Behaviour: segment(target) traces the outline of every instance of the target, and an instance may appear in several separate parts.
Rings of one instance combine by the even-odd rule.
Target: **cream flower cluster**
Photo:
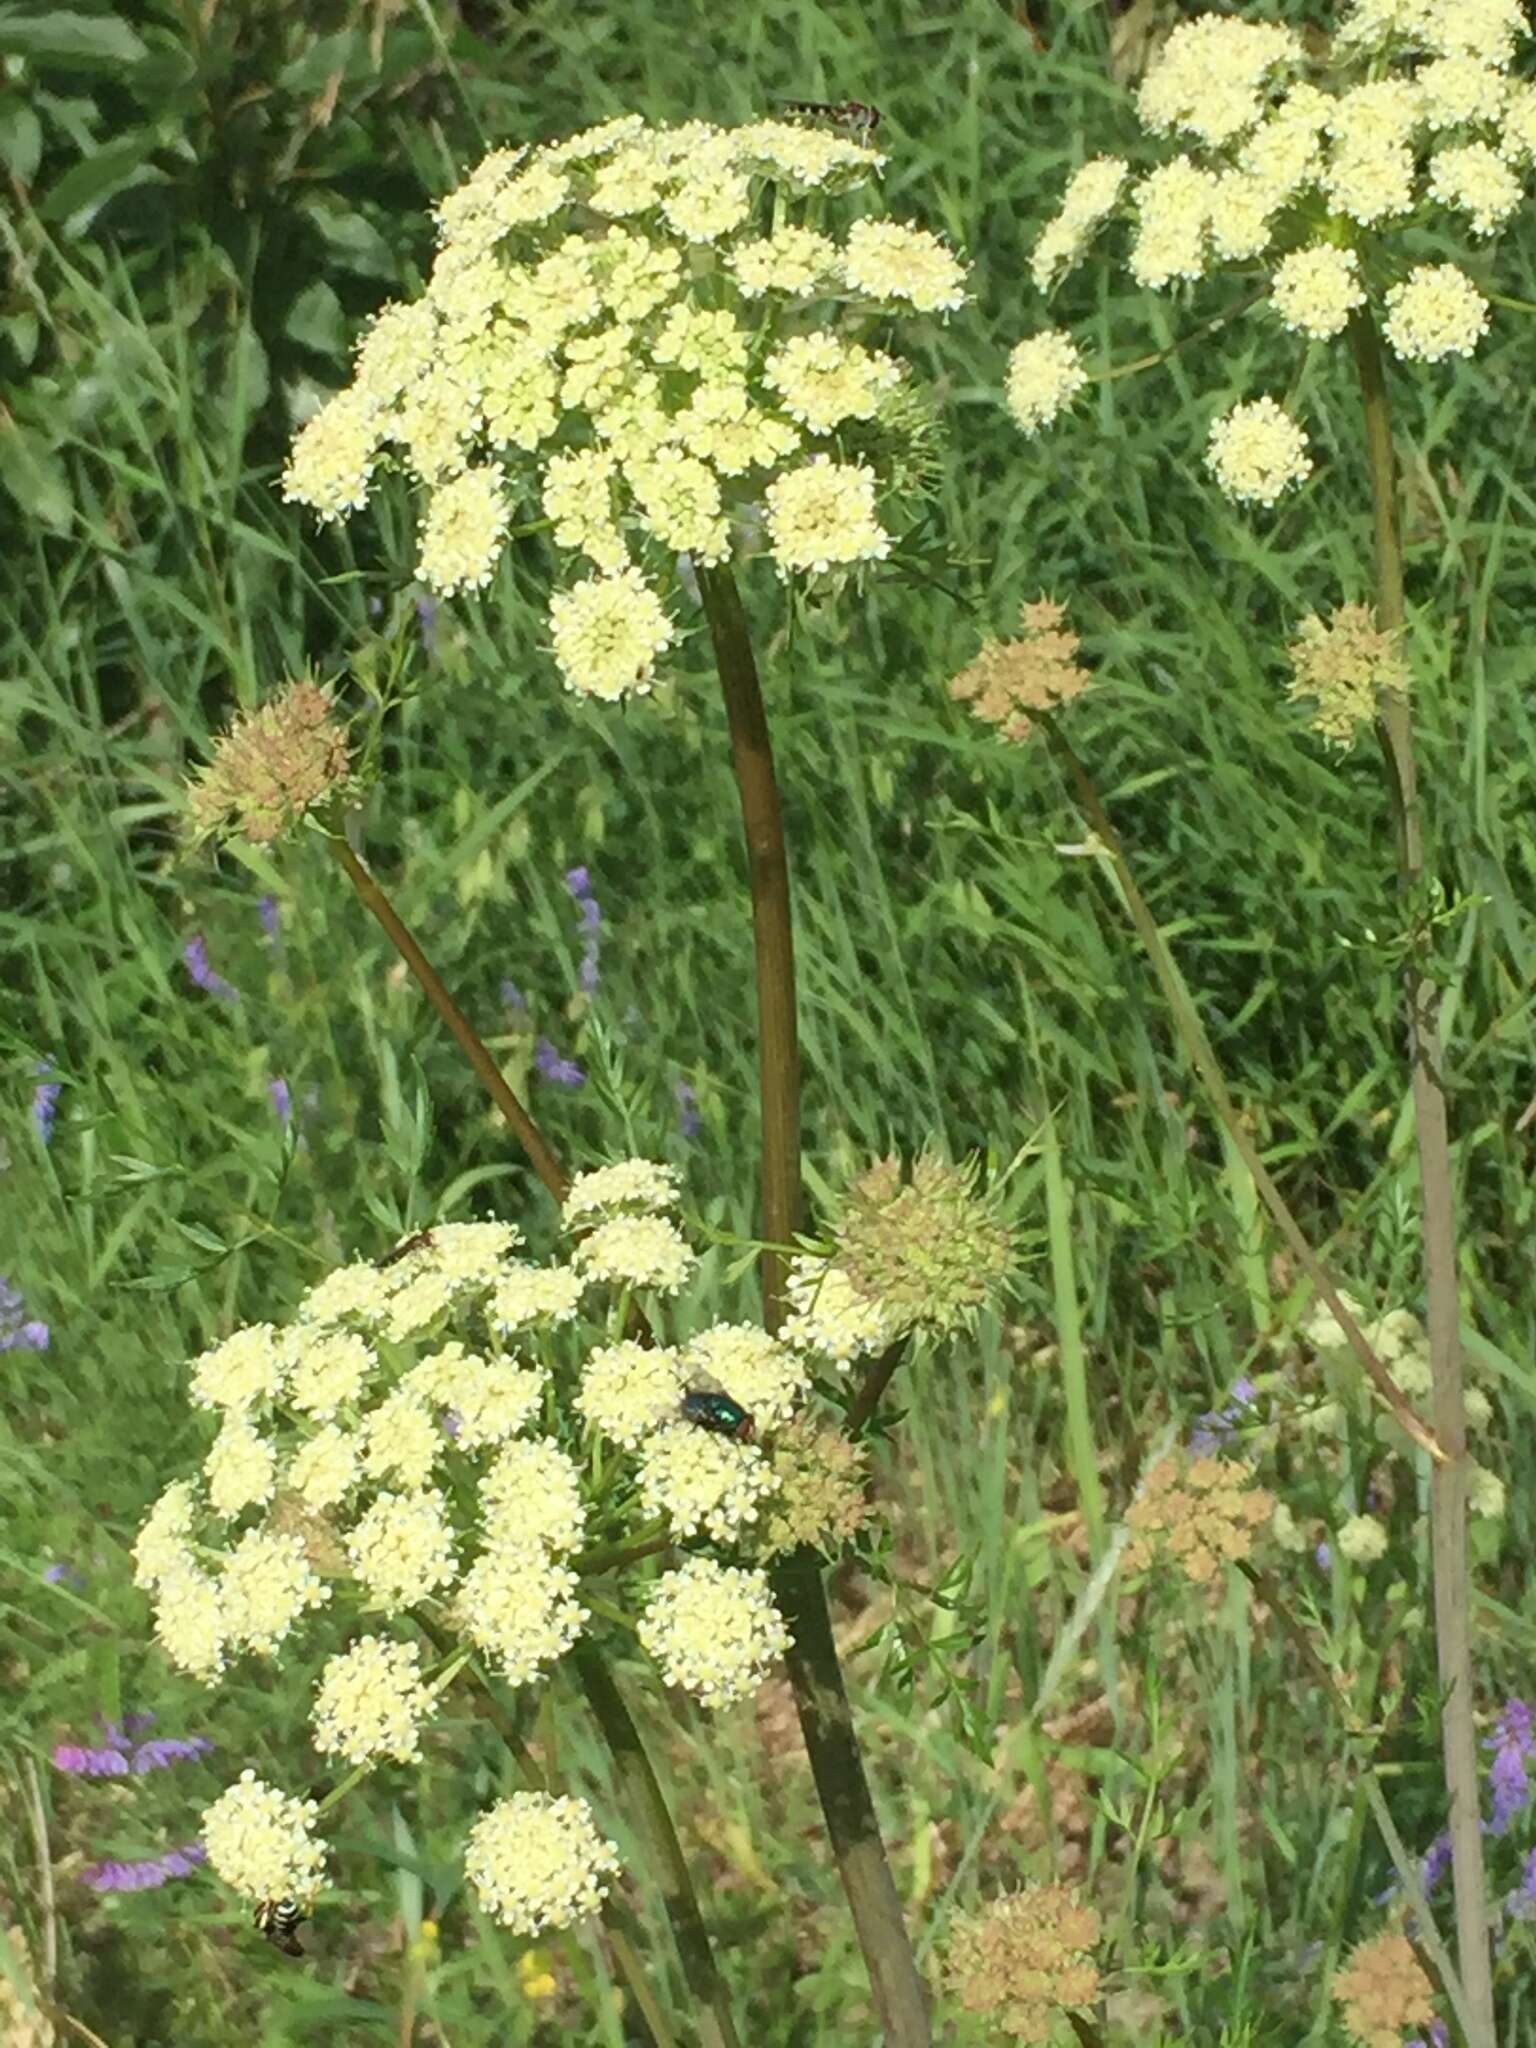
[[[879,504],[882,449],[901,440],[892,403],[909,377],[904,364],[863,337],[876,326],[886,341],[893,316],[945,313],[964,302],[964,267],[944,243],[923,228],[873,216],[854,220],[841,240],[822,230],[829,197],[868,181],[884,160],[864,143],[788,121],[655,127],[629,115],[549,146],[494,150],[437,209],[439,247],[424,298],[386,307],[361,341],[354,379],[298,432],[283,480],[284,495],[333,520],[362,507],[384,465],[401,465],[422,491],[417,574],[445,595],[489,586],[515,516],[547,528],[572,565],[550,604],[550,646],[567,687],[608,701],[648,689],[676,631],[657,578],[680,552],[708,565],[726,559],[735,522],[759,523],[766,502],[770,549],[782,574],[826,571],[882,558],[891,546]]]
[[[1106,222],[1121,211],[1130,219],[1128,266],[1135,282],[1154,291],[1194,282],[1232,264],[1261,266],[1269,312],[1290,332],[1310,340],[1333,340],[1379,289],[1379,314],[1389,347],[1403,361],[1433,363],[1471,354],[1489,326],[1488,300],[1455,262],[1415,262],[1401,244],[1425,227],[1485,242],[1506,226],[1522,202],[1536,157],[1536,83],[1512,78],[1510,63],[1532,30],[1519,0],[1352,0],[1326,57],[1315,58],[1291,28],[1219,14],[1199,15],[1176,26],[1136,97],[1142,125],[1177,152],[1138,176],[1122,158],[1096,157],[1078,169],[1034,246],[1031,272],[1040,289],[1051,291],[1083,258]],[[1263,397],[1214,422],[1209,461],[1219,485],[1234,500],[1269,504],[1308,473],[1302,430]],[[1015,346],[1004,396],[1020,427],[1032,436],[1069,406],[1088,378],[1066,333],[1046,329]]]
[[[628,1305],[638,1291],[663,1299],[697,1271],[697,1255],[678,1223],[679,1175],[655,1161],[629,1158],[578,1176],[564,1206],[565,1258],[535,1263],[510,1224],[433,1224],[373,1261],[347,1263],[312,1286],[287,1323],[266,1319],[213,1343],[188,1366],[188,1399],[207,1425],[202,1469],[167,1485],[134,1544],[135,1581],[153,1597],[157,1639],[177,1667],[211,1684],[240,1656],[288,1660],[311,1674],[314,1747],[356,1768],[417,1763],[430,1739],[440,1697],[473,1659],[513,1687],[540,1686],[600,1613],[628,1595],[662,1676],[713,1708],[747,1696],[788,1642],[759,1558],[793,1506],[774,1440],[802,1422],[814,1370],[879,1342],[888,1324],[836,1266],[802,1261],[795,1273],[796,1315],[782,1338],[742,1322],[709,1323],[669,1346],[629,1336]],[[227,1882],[258,1900],[313,1898],[322,1862],[311,1809],[248,1777],[224,1794],[206,1816],[210,1861]],[[554,1925],[588,1893],[564,1879],[550,1813],[498,1808],[477,1827],[472,1858],[487,1906],[516,1926]],[[667,1574],[622,1553],[661,1519],[683,1561]],[[732,1401],[722,1427],[702,1427],[695,1391]],[[602,1602],[583,1600],[584,1571],[621,1574]],[[530,1888],[520,1904],[514,1865]]]

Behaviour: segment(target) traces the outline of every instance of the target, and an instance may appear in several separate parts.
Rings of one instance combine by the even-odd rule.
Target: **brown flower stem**
[[[868,1423],[901,1362],[906,1341],[903,1337],[891,1345],[867,1368],[858,1391],[845,1416],[844,1431],[849,1438],[857,1438]]]
[[[719,1971],[680,1842],[656,1773],[624,1698],[600,1654],[580,1646],[572,1653],[576,1673],[611,1755],[633,1817],[647,1841],[689,1990],[697,2004],[696,2023],[702,2048],[740,2048],[727,1988]]]
[[[558,1205],[563,1203],[570,1184],[546,1139],[506,1080],[496,1060],[474,1030],[410,930],[399,917],[388,897],[339,831],[327,835],[335,856],[360,898],[385,931],[430,1002],[440,1015],[521,1145],[539,1177]]]
[[[744,608],[729,566],[700,566],[699,582],[724,700],[746,842],[755,946],[762,1145],[761,1178],[762,1277],[765,1326],[776,1333],[787,1311],[785,1246],[793,1243],[801,1218],[800,1155],[800,1069],[788,860],[768,723]],[[929,2048],[932,2038],[927,1999],[885,1852],[837,1655],[820,1561],[811,1551],[796,1551],[770,1573],[773,1592],[793,1639],[786,1663],[832,1849],[851,1909],[887,2048]]]
[[[1426,871],[1410,708],[1402,691],[1382,691],[1378,727],[1394,814],[1400,891],[1410,913],[1412,935],[1404,964],[1407,1041],[1421,1189],[1421,1222],[1435,1431],[1447,1456],[1431,1469],[1431,1537],[1438,1671],[1442,1696],[1442,1745],[1448,1798],[1459,1962],[1473,2021],[1468,2031],[1469,2048],[1494,2048],[1495,2028],[1487,1898],[1482,1849],[1471,1642],[1472,1583],[1468,1547],[1466,1416],[1459,1328],[1456,1227],[1439,1021],[1441,992],[1429,968],[1426,941],[1414,915]],[[1404,623],[1403,559],[1391,417],[1380,339],[1367,307],[1351,316],[1350,332],[1363,403],[1366,451],[1373,496],[1377,626],[1400,633]]]
[[[1242,1121],[1209,1038],[1151,910],[1137,884],[1122,843],[1086,769],[1052,715],[1036,714],[1072,783],[1080,807],[1097,836],[1115,876],[1124,904],[1153,965],[1184,1048],[1218,1117],[1248,1169],[1262,1200],[1316,1291],[1334,1315],[1349,1346],[1388,1409],[1411,1438],[1439,1464],[1446,1456],[1434,1433],[1411,1406],[1375,1352],[1301,1228]]]
[[[775,1332],[784,1318],[786,1261],[778,1247],[793,1242],[801,1220],[800,1149],[800,1074],[793,939],[787,854],[770,735],[744,609],[729,566],[699,567],[698,577],[724,699],[746,843],[755,948],[761,1118],[761,1228],[767,1244],[761,1259],[765,1324]]]
[[[1069,2011],[1066,2016],[1082,2048],[1104,2048],[1104,2037],[1096,2026],[1083,2015]]]
[[[1290,1606],[1275,1577],[1243,1558],[1234,1561],[1328,1696],[1340,1710],[1344,1744],[1359,1771],[1359,1781],[1419,1926],[1419,1939],[1426,1953],[1426,1970],[1442,1987],[1469,2042],[1474,2040],[1463,1982],[1438,1932],[1421,1882],[1417,1862],[1408,1852],[1388,1810],[1354,1710],[1340,1680]]]
[[[771,1574],[774,1595],[792,1637],[786,1660],[802,1730],[835,1857],[854,1918],[887,2048],[927,2048],[933,2039],[927,1992],[916,1966],[866,1778],[833,1635],[819,1556],[809,1549],[799,1549],[782,1561]]]

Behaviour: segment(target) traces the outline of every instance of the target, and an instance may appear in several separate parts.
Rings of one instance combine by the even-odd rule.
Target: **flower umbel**
[[[347,739],[328,692],[310,679],[289,682],[275,698],[252,713],[239,715],[215,748],[211,762],[189,788],[189,807],[196,837],[202,838],[217,832],[236,833],[257,844],[271,843],[346,783],[349,771]]]
[[[424,297],[384,308],[361,341],[352,383],[325,403],[296,436],[283,493],[331,520],[365,505],[379,470],[404,467],[421,493],[417,574],[439,594],[485,588],[507,543],[514,505],[541,503],[555,541],[594,571],[557,589],[550,606],[550,645],[568,687],[609,701],[649,688],[673,635],[669,599],[678,554],[719,563],[767,507],[772,552],[782,573],[806,574],[883,557],[891,547],[879,500],[901,494],[902,478],[875,455],[879,411],[909,376],[889,342],[904,320],[950,311],[964,301],[964,265],[924,228],[865,213],[834,234],[838,195],[876,175],[885,159],[863,142],[769,119],[729,129],[695,121],[670,129],[630,116],[553,144],[492,151],[437,208],[438,250]],[[770,197],[774,229],[758,233]],[[881,349],[862,337],[878,323]]]
[[[1388,1932],[1358,1944],[1334,1979],[1333,1992],[1345,2023],[1363,2048],[1400,2048],[1403,2028],[1433,2022],[1432,1986],[1405,1934]]]
[[[963,2008],[995,2017],[1019,2042],[1043,2044],[1054,2039],[1057,2014],[1090,2006],[1098,1998],[1099,1972],[1092,1953],[1099,1936],[1099,1916],[1070,1885],[1029,1885],[992,1903],[958,1927],[947,1962],[947,1977]]]
[[[958,701],[969,703],[976,716],[998,727],[1003,738],[1024,741],[1033,729],[1032,713],[1053,712],[1082,692],[1093,678],[1077,660],[1080,638],[1067,627],[1065,608],[1051,600],[1043,599],[1021,608],[1019,639],[986,641],[976,658],[950,681],[949,692]]]
[[[565,1928],[598,1910],[620,1865],[616,1847],[599,1834],[586,1800],[523,1790],[499,1802],[475,1821],[466,1847],[465,1872],[488,1913],[515,1932],[528,1935]]]

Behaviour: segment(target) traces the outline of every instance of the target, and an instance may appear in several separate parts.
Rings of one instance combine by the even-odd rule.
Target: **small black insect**
[[[413,1251],[429,1246],[432,1241],[433,1234],[431,1228],[418,1231],[404,1240],[376,1262],[376,1268],[380,1270],[387,1268],[402,1260]]]
[[[861,140],[872,137],[882,118],[880,110],[872,105],[854,100],[837,103],[827,103],[799,100],[788,100],[780,103],[788,114],[816,120],[844,129]]]
[[[297,1938],[297,1929],[308,1916],[290,1899],[261,1901],[255,1908],[254,1923],[256,1930],[275,1948],[287,1956],[301,1958],[306,1953]]]
[[[742,1442],[750,1442],[754,1437],[756,1425],[753,1416],[729,1395],[722,1391],[695,1387],[684,1394],[681,1403],[681,1412],[684,1418],[700,1427]]]

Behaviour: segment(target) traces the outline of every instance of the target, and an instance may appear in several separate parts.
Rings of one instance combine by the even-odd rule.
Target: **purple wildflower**
[[[267,893],[259,899],[257,907],[260,920],[264,931],[269,940],[275,941],[280,937],[281,927],[281,912],[278,898],[273,894]]]
[[[140,1744],[133,1752],[131,1766],[135,1775],[166,1768],[178,1762],[195,1760],[212,1752],[215,1746],[211,1739],[200,1734],[187,1738],[159,1738]]]
[[[1428,2023],[1428,2037],[1415,2037],[1406,2044],[1406,2048],[1448,2048],[1449,2034],[1447,2024],[1442,2020],[1433,2017]]]
[[[437,646],[438,606],[430,596],[422,595],[417,598],[415,606],[420,635],[424,651],[429,658],[435,655]]]
[[[51,1584],[68,1584],[73,1587],[82,1587],[85,1583],[85,1578],[73,1564],[68,1561],[56,1561],[44,1568],[41,1576],[44,1583]]]
[[[1426,1896],[1432,1893],[1452,1863],[1452,1845],[1451,1836],[1448,1830],[1436,1837],[1424,1858],[1421,1871],[1421,1883]]]
[[[1533,1707],[1514,1696],[1508,1699],[1492,1736],[1484,1744],[1495,1753],[1488,1773],[1493,1805],[1486,1831],[1494,1835],[1504,1835],[1514,1817],[1530,1803],[1527,1763],[1536,1752],[1536,1732],[1533,1728]]]
[[[37,1063],[35,1072],[40,1078],[33,1094],[32,1115],[41,1142],[45,1145],[50,1144],[57,1112],[57,1102],[63,1086],[62,1082],[49,1078],[55,1071],[50,1061],[44,1060]]]
[[[507,1007],[518,1012],[525,1012],[527,1008],[526,998],[512,980],[506,978],[501,985],[501,997]]]
[[[57,1745],[53,1755],[54,1767],[72,1774],[93,1777],[111,1777],[127,1775],[131,1768],[128,1756],[122,1749],[114,1747],[86,1747],[75,1745]]]
[[[43,1321],[25,1317],[23,1295],[4,1276],[0,1276],[0,1351],[23,1349],[46,1350],[50,1342],[49,1326]]]
[[[206,941],[201,932],[193,932],[185,943],[183,950],[183,958],[190,978],[196,987],[210,994],[231,1002],[239,1002],[239,992],[224,978],[213,969],[208,957]]]
[[[580,1087],[585,1079],[584,1069],[574,1060],[562,1057],[548,1037],[539,1037],[535,1049],[534,1064],[542,1077],[563,1087]]]
[[[95,1865],[83,1874],[83,1882],[96,1892],[128,1892],[156,1888],[175,1878],[186,1876],[206,1860],[206,1849],[200,1841],[190,1841],[157,1857],[126,1860],[111,1859]]]
[[[1257,1398],[1257,1386],[1248,1376],[1241,1376],[1233,1383],[1228,1400],[1220,1409],[1203,1412],[1198,1418],[1190,1436],[1190,1451],[1197,1456],[1210,1456],[1225,1448],[1234,1440],[1243,1412]]]
[[[579,907],[581,928],[587,936],[579,971],[579,985],[583,992],[590,996],[595,994],[600,983],[599,954],[599,936],[603,922],[601,908],[592,892],[590,871],[583,864],[566,871],[565,880],[567,888]]]
[[[677,1106],[679,1132],[684,1139],[694,1139],[702,1128],[702,1119],[698,1110],[695,1091],[686,1079],[679,1078],[674,1085],[674,1093]]]
[[[1506,1903],[1511,1914],[1522,1920],[1536,1919],[1536,1848],[1532,1848],[1525,1861],[1520,1884],[1510,1895]]]
[[[286,1129],[292,1119],[292,1099],[289,1084],[283,1076],[274,1076],[267,1082],[267,1090],[275,1113],[281,1125]]]
[[[1333,1560],[1331,1546],[1324,1540],[1318,1544],[1315,1553],[1315,1561],[1319,1569],[1326,1572],[1331,1570]]]

